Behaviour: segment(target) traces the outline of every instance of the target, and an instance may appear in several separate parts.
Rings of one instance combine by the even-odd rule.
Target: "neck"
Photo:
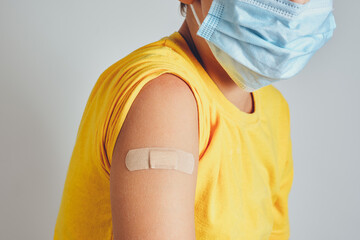
[[[210,77],[227,99],[231,102],[242,111],[249,113],[253,112],[252,94],[243,90],[239,87],[235,83],[217,61],[213,55],[210,49],[205,40],[198,36],[196,34],[197,29],[189,27],[188,21],[192,21],[187,18],[182,25],[178,31],[186,41],[189,47],[194,55]],[[190,26],[197,26],[193,22]]]

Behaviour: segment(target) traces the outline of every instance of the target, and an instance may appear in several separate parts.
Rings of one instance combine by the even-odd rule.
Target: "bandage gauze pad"
[[[129,171],[141,170],[148,169],[171,169],[180,171],[188,174],[192,174],[194,169],[194,159],[193,154],[179,149],[172,148],[154,147],[149,148],[141,148],[133,149],[129,150],[125,158],[125,164]]]

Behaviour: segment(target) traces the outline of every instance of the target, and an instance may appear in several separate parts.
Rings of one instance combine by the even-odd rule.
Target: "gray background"
[[[0,217],[0,239],[51,239],[59,206],[68,165],[82,115],[89,95],[99,75],[109,66],[140,46],[159,39],[178,30],[183,19],[179,13],[178,0],[149,0],[126,1],[122,0],[72,1],[68,0],[56,1],[43,0],[25,1],[0,0],[0,164],[0,190],[1,194]],[[291,110],[291,118],[294,166],[295,170],[293,187],[290,194],[291,240],[327,240],[356,239],[360,223],[360,153],[360,134],[359,53],[359,1],[339,1],[334,3],[337,28],[331,41],[317,53],[301,73],[290,80],[274,84],[288,100]]]

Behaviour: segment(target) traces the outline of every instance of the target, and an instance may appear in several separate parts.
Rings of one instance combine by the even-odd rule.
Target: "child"
[[[332,35],[335,24],[331,11],[331,1],[307,0],[181,0],[182,10],[187,16],[178,32],[142,47],[115,63],[102,73],[91,93],[82,118],[68,171],[55,231],[54,239],[181,239],[282,240],[289,239],[290,231],[288,208],[288,197],[293,179],[293,165],[288,104],[282,95],[271,83],[277,80],[289,78],[299,72],[315,51],[321,47]]]

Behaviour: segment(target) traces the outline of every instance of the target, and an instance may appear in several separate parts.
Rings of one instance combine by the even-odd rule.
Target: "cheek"
[[[290,1],[301,4],[304,4],[310,1],[311,0],[290,0]]]
[[[213,1],[214,0],[201,0],[201,6],[204,18],[207,15]]]

